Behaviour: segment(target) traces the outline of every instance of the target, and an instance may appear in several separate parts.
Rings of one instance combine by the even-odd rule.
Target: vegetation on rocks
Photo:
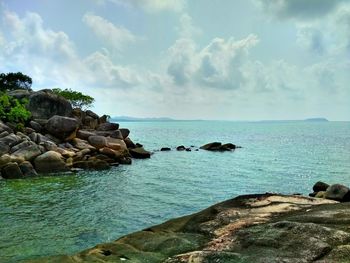
[[[88,95],[86,95],[80,92],[71,90],[72,89],[65,89],[63,90],[59,88],[56,88],[52,90],[54,93],[65,98],[66,99],[71,103],[74,108],[79,108],[86,109],[91,107],[95,100],[94,99],[94,98]]]

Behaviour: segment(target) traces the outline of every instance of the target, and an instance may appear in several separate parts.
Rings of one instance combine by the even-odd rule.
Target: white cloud
[[[202,34],[202,29],[201,31],[198,27],[194,26],[192,17],[187,14],[181,14],[179,22],[180,22],[180,26],[177,28],[180,38],[189,38],[189,39],[193,38]]]
[[[99,16],[90,13],[86,13],[83,18],[83,22],[91,28],[95,35],[105,42],[110,48],[116,49],[120,51],[127,45],[134,42],[138,39],[134,34],[124,27],[115,25],[107,20]]]
[[[295,18],[298,19],[311,19],[326,15],[332,12],[337,6],[343,2],[347,2],[347,0],[255,0],[255,2],[263,11],[272,16],[276,18],[283,19]]]
[[[242,72],[242,67],[246,61],[250,49],[258,43],[258,37],[250,34],[247,38],[236,41],[232,38],[226,40],[219,38],[214,39],[205,47],[201,50],[197,50],[196,46],[193,40],[187,39],[179,39],[169,50],[170,61],[168,67],[168,73],[173,79],[176,84],[181,86],[186,84],[197,85],[202,85],[219,89],[238,89],[244,80]]]
[[[127,0],[129,1],[121,0],[93,0],[99,5],[101,5],[107,2],[115,3],[119,5],[122,5],[128,7],[134,7],[141,8],[147,12],[152,13],[160,12],[165,11],[171,11],[178,12],[182,11],[185,7],[186,5],[186,1],[184,0]]]

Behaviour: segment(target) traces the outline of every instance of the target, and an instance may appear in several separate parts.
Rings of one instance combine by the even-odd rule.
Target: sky
[[[21,72],[33,78],[33,90],[48,88],[67,88],[79,91],[94,97],[96,101],[92,109],[99,114],[107,114],[111,116],[166,117],[182,119],[240,120],[283,120],[323,117],[333,120],[350,120],[350,0],[101,0],[0,0],[0,72]]]

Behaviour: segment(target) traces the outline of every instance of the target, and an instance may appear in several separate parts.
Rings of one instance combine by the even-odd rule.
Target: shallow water
[[[98,243],[114,240],[122,235],[160,223],[168,219],[197,211],[217,202],[242,194],[271,192],[308,194],[314,182],[321,180],[331,183],[339,182],[350,185],[350,122],[272,122],[250,123],[226,122],[206,122],[139,122],[121,123],[121,127],[128,127],[131,131],[131,139],[141,143],[149,150],[156,150],[166,146],[175,147],[182,144],[198,146],[213,141],[231,142],[245,147],[234,152],[217,153],[204,151],[180,152],[155,152],[150,160],[134,160],[133,165],[116,167],[108,171],[98,172],[84,172],[71,176],[64,175],[51,177],[41,177],[23,180],[0,181],[0,262],[14,262],[20,259],[33,258],[41,256],[74,253],[93,246]]]

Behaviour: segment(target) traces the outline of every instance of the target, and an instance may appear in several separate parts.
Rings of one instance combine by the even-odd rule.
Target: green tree
[[[72,89],[65,89],[63,90],[59,88],[56,88],[52,91],[56,94],[65,98],[71,103],[73,107],[78,108],[86,109],[92,106],[92,105],[95,100],[90,96],[84,94],[80,92],[71,90]]]
[[[7,93],[2,93],[0,96],[0,120],[12,123],[16,125],[17,130],[21,130],[25,127],[25,123],[30,119],[31,115],[31,114],[26,108],[27,103],[28,105],[28,100],[26,99],[19,100],[13,97],[6,94]]]
[[[32,80],[30,77],[20,72],[16,72],[18,73],[6,73],[8,74],[2,73],[0,75],[0,91],[7,91],[14,90],[18,89],[31,90]]]

